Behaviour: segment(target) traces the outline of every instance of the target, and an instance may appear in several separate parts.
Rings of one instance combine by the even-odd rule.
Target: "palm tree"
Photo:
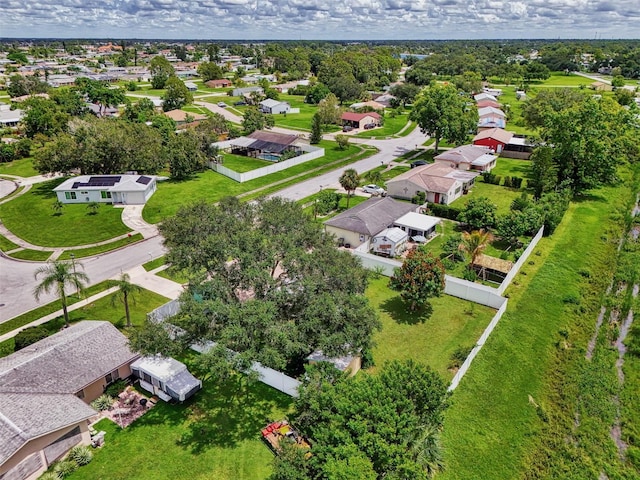
[[[131,327],[131,323],[129,305],[129,298],[135,303],[135,294],[139,293],[142,289],[141,287],[130,282],[130,275],[124,272],[117,281],[115,285],[119,288],[118,292],[112,296],[112,304],[114,304],[120,299],[125,306],[126,324],[127,327]]]
[[[43,277],[41,282],[34,290],[34,295],[37,301],[43,293],[49,293],[52,289],[56,289],[62,304],[65,322],[65,326],[69,327],[69,318],[67,308],[67,299],[65,291],[65,286],[71,286],[79,290],[88,282],[88,276],[83,272],[76,271],[76,266],[83,267],[81,263],[75,262],[54,261],[38,268],[34,273],[34,277],[36,280],[41,276]]]
[[[470,255],[471,259],[470,265],[474,265],[477,259],[491,241],[493,241],[493,234],[482,229],[470,232],[464,232],[462,235],[462,242],[460,245],[460,250]]]
[[[365,178],[367,182],[378,185],[380,185],[383,183],[383,179],[381,171],[377,168],[373,170],[371,170],[365,174]]]
[[[354,192],[359,185],[360,181],[360,177],[358,173],[355,169],[351,168],[344,171],[340,178],[339,177],[339,182],[343,188],[347,191],[347,210],[349,207],[349,203],[352,192]]]

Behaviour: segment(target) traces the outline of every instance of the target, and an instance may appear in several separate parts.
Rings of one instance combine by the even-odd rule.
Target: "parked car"
[[[373,184],[371,184],[363,186],[363,191],[370,194],[374,196],[380,195],[385,197],[386,193],[385,189],[377,185]]]
[[[244,101],[240,100],[234,103],[235,106],[245,106],[248,104]]]
[[[222,108],[226,108],[227,106],[228,105],[224,102],[218,102],[217,105],[218,106]]]
[[[410,164],[411,168],[419,167],[420,166],[427,165],[428,163],[427,161],[423,160],[416,160]]]
[[[365,124],[364,127],[365,130],[372,129],[376,127],[376,124],[374,123],[368,123],[370,124]]]
[[[353,127],[348,125],[344,125],[342,131],[345,132],[349,132],[353,130]]]

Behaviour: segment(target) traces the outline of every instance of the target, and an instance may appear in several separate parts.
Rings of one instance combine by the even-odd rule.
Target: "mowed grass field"
[[[108,420],[101,420],[95,427],[106,432],[105,446],[95,452],[93,461],[65,478],[73,480],[265,480],[271,472],[273,454],[260,437],[260,431],[270,421],[283,419],[289,411],[292,403],[291,398],[259,382],[251,383],[233,378],[225,382],[218,382],[211,378],[203,382],[203,389],[184,404],[168,404],[161,401],[144,415],[124,430]]]
[[[600,189],[571,204],[562,223],[552,237],[542,240],[507,292],[510,298],[508,309],[452,398],[452,405],[446,413],[443,435],[446,471],[436,478],[440,480],[547,478],[525,475],[531,463],[536,437],[546,425],[544,418],[532,403],[542,405],[542,411],[552,408],[550,397],[558,393],[549,388],[559,379],[554,361],[556,349],[563,344],[561,333],[567,331],[569,344],[578,358],[594,325],[602,293],[611,275],[611,259],[615,257],[615,242],[610,240],[611,231],[615,231],[615,213],[626,190],[620,187]],[[592,454],[602,450],[604,446],[584,438]],[[557,453],[549,451],[537,451],[538,459],[553,457]],[[572,412],[565,412],[567,421],[574,418]],[[563,395],[574,395],[572,391],[565,391]],[[581,307],[576,309],[576,298]],[[579,461],[590,461],[584,457]]]
[[[106,204],[101,205],[96,214],[91,216],[86,204],[65,204],[60,215],[54,215],[53,204],[57,199],[52,189],[66,179],[60,178],[34,185],[30,191],[10,201],[0,205],[0,219],[11,232],[29,243],[40,246],[74,246],[104,241],[129,232],[129,229],[121,221],[122,210]],[[29,221],[25,221],[25,215],[29,216]]]
[[[374,337],[375,345],[373,352],[373,358],[377,368],[387,361],[412,359],[429,366],[449,381],[456,371],[448,369],[452,353],[460,347],[469,349],[474,346],[495,313],[494,309],[447,295],[432,299],[433,311],[430,317],[426,318],[417,313],[408,312],[398,292],[391,290],[388,286],[389,278],[381,277],[370,281],[366,294],[374,308],[379,312],[383,327]]]

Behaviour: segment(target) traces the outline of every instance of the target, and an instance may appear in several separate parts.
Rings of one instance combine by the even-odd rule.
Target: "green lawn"
[[[448,368],[451,355],[457,348],[472,348],[496,312],[493,309],[447,295],[432,300],[433,312],[429,319],[421,319],[419,315],[408,312],[398,293],[388,288],[389,279],[384,277],[371,280],[366,294],[372,304],[379,311],[383,327],[374,337],[376,345],[373,351],[373,357],[377,368],[387,361],[413,359],[429,366],[447,379],[451,379],[455,372]]]
[[[325,156],[245,183],[239,183],[229,178],[210,170],[205,171],[186,181],[174,181],[170,180],[159,183],[157,192],[149,199],[143,211],[143,218],[150,223],[157,223],[167,217],[175,214],[181,205],[189,204],[200,200],[217,201],[226,196],[239,195],[314,169],[342,160],[341,164],[365,158],[361,155],[357,155],[363,150],[359,146],[351,145],[344,150],[339,150],[334,142],[323,141],[318,145],[325,148]],[[283,183],[272,189],[262,191],[257,195],[265,195],[288,185]],[[372,155],[376,150],[366,150],[364,156]],[[335,165],[327,166],[328,171],[339,167]],[[303,178],[296,178],[291,183],[299,182]],[[312,176],[318,175],[320,171],[308,174]]]
[[[44,251],[38,250],[24,249],[11,253],[10,257],[17,259],[35,261],[45,261],[52,255],[53,251]]]
[[[93,461],[67,477],[68,480],[194,480],[198,479],[235,480],[257,480],[266,478],[270,475],[273,455],[260,438],[260,430],[271,420],[281,419],[291,410],[292,398],[258,382],[247,386],[245,382],[239,382],[235,379],[222,383],[210,379],[204,381],[202,390],[186,403],[175,405],[160,402],[134,423],[125,429],[121,429],[108,420],[101,421],[95,428],[107,432],[104,447],[95,452]]]
[[[324,216],[318,216],[316,219],[320,224],[347,210],[347,194],[340,194],[340,198],[338,206],[338,209]],[[352,195],[349,200],[348,209],[352,208],[369,199],[369,197],[354,195]],[[315,194],[298,201],[301,205],[304,205],[313,202],[317,196],[317,194]],[[303,210],[310,216],[315,216],[314,205],[310,205]]]
[[[477,178],[473,187],[469,193],[459,198],[452,202],[451,206],[460,209],[464,209],[468,201],[473,198],[485,197],[492,201],[497,207],[497,213],[501,215],[509,212],[512,201],[520,196],[524,190],[519,190],[491,184],[484,183],[481,178]]]
[[[18,245],[17,245],[9,240],[5,237],[1,235],[0,236],[0,250],[4,252],[5,252],[18,248]]]
[[[142,265],[145,270],[146,271],[150,271],[164,265],[166,261],[166,257],[164,255],[145,263]]]
[[[507,176],[516,176],[525,179],[523,185],[531,179],[532,172],[531,174],[532,162],[529,160],[523,160],[501,157],[497,159],[496,165],[491,172],[496,175],[504,177]]]
[[[33,158],[29,157],[5,163],[0,163],[0,175],[14,175],[22,177],[28,177],[40,174],[34,169],[32,159]]]
[[[105,253],[137,242],[143,240],[144,237],[141,234],[137,233],[125,238],[121,239],[102,245],[98,246],[72,250],[65,250],[58,259],[65,260],[71,259],[72,252],[76,258],[82,258]]]
[[[292,108],[300,108],[300,113],[279,114],[274,116],[275,121],[277,126],[288,128],[293,128],[298,130],[311,131],[312,118],[317,110],[317,106],[305,103],[304,102],[304,96],[283,94],[279,94],[279,100],[288,102]]]
[[[624,188],[607,188],[595,191],[578,203],[572,203],[562,223],[551,238],[543,238],[530,260],[507,292],[510,298],[508,310],[454,394],[451,407],[447,410],[443,436],[446,471],[437,478],[443,480],[534,478],[597,478],[599,468],[616,461],[607,425],[597,437],[590,434],[573,437],[575,417],[573,407],[578,391],[590,397],[595,390],[585,384],[580,388],[575,378],[566,380],[565,375],[577,375],[586,368],[584,349],[592,332],[603,292],[612,274],[611,263],[615,256],[616,243],[611,232],[615,232],[616,211],[625,192]],[[538,466],[554,462],[564,474],[547,476],[543,468],[536,476],[530,469],[536,456]],[[564,447],[535,449],[542,433]],[[530,398],[541,406],[542,415],[530,402]],[[611,398],[608,393],[603,401],[610,404]],[[567,342],[563,341],[562,332],[567,332]],[[613,368],[607,367],[611,376],[615,375]],[[592,412],[595,420],[601,413]]]
[[[60,178],[34,185],[30,191],[0,206],[0,219],[10,231],[27,242],[41,246],[74,246],[103,241],[127,233],[128,229],[121,221],[121,209],[114,208],[110,205],[101,205],[97,214],[91,216],[85,204],[65,204],[61,215],[55,216],[51,205],[56,201],[56,197],[52,189],[65,179]],[[25,215],[28,211],[29,221],[25,221]]]
[[[261,159],[246,156],[224,153],[223,156],[223,166],[239,173],[242,173],[268,166],[273,165],[273,162]]]

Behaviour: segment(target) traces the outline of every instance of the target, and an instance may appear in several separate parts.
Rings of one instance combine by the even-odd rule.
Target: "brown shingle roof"
[[[375,112],[360,113],[350,112],[344,112],[341,117],[342,120],[353,121],[359,122],[366,117],[369,116],[379,120],[381,118],[379,114]]]
[[[509,143],[513,136],[513,133],[500,128],[494,128],[481,131],[475,136],[473,140],[474,142],[479,140],[491,138],[505,144]]]
[[[377,234],[386,228],[393,224],[393,222],[407,213],[415,210],[416,206],[411,204],[397,201],[389,197],[379,198],[374,197],[326,221],[324,224],[345,230],[372,236]]]

